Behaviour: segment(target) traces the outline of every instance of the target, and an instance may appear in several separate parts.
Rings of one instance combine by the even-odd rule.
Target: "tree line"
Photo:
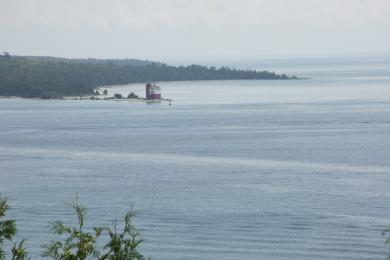
[[[181,81],[204,80],[260,79],[277,80],[296,79],[296,77],[289,77],[283,74],[279,75],[275,73],[266,71],[245,70],[225,67],[217,68],[197,65],[181,66],[170,66],[162,63],[146,62],[135,62],[132,60],[114,60],[68,59],[44,57],[39,58],[35,57],[12,56],[6,53],[0,56],[0,96],[15,96],[29,98],[60,98],[66,96],[77,96],[93,94],[95,89],[100,86],[125,84],[134,83],[142,83],[152,81]]]

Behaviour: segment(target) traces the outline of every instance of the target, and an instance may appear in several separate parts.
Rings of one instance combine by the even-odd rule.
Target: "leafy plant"
[[[24,248],[24,244],[25,240],[23,240],[19,243],[14,243],[14,244],[11,250],[12,254],[12,260],[24,260],[31,259],[27,256],[27,252],[25,246]]]
[[[139,253],[137,249],[139,245],[144,241],[138,238],[140,234],[132,223],[132,219],[135,217],[136,213],[134,210],[130,210],[124,217],[124,226],[122,232],[119,233],[117,230],[117,221],[114,220],[113,229],[109,228],[105,228],[105,231],[107,231],[110,237],[110,241],[105,245],[104,249],[109,249],[109,251],[100,257],[100,260],[118,260],[116,259],[125,260],[141,260],[145,259],[143,255]]]
[[[86,208],[79,204],[77,196],[76,200],[71,204],[76,213],[78,221],[78,226],[68,226],[59,220],[51,223],[51,232],[60,236],[65,236],[62,241],[53,241],[50,243],[43,246],[45,249],[42,255],[44,257],[49,257],[58,260],[84,260],[91,256],[95,258],[99,257],[99,253],[96,247],[96,240],[101,234],[103,228],[95,227],[93,229],[93,233],[84,231],[84,224],[86,213]]]
[[[41,256],[57,260],[84,260],[94,258],[101,260],[145,260],[144,256],[138,252],[138,247],[144,241],[139,238],[139,233],[131,221],[135,215],[135,211],[131,210],[124,216],[124,226],[121,232],[117,232],[117,221],[114,221],[113,228],[105,227],[94,227],[92,232],[85,232],[84,226],[87,209],[81,205],[76,196],[76,200],[71,205],[77,214],[78,226],[69,226],[58,220],[51,223],[51,232],[64,238],[58,241],[51,241],[51,243],[44,245],[44,251]],[[101,254],[97,248],[97,240],[104,233],[109,235],[109,241],[102,249],[107,251]]]
[[[6,198],[0,197],[0,260],[5,260],[6,255],[4,250],[3,245],[5,241],[12,241],[13,237],[15,236],[17,232],[15,220],[6,219],[6,213],[9,208]],[[24,240],[19,243],[14,243],[14,244],[11,250],[12,260],[23,260],[28,259],[27,252],[24,246]]]

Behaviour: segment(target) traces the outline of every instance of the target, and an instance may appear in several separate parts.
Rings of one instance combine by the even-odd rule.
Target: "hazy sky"
[[[0,50],[23,55],[43,55],[73,57],[122,58],[171,59],[212,59],[228,58],[301,57],[350,55],[378,55],[390,53],[390,0],[0,0]]]

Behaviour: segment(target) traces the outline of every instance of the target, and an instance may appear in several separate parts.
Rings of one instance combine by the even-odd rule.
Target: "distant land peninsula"
[[[36,98],[53,99],[74,96],[84,96],[94,94],[98,87],[103,86],[164,81],[222,80],[258,79],[267,80],[281,80],[298,79],[294,76],[278,75],[273,72],[239,69],[224,67],[219,68],[196,65],[182,66],[172,66],[157,62],[146,61],[134,59],[72,59],[52,57],[26,56],[15,56],[5,52],[0,58],[0,96],[12,96],[28,98]]]

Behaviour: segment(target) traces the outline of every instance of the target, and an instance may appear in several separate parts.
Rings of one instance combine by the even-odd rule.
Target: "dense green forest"
[[[12,56],[5,52],[4,55],[0,55],[0,96],[8,96],[48,98],[59,98],[65,96],[76,96],[92,94],[95,88],[106,85],[113,85],[154,81],[211,80],[254,79],[280,80],[291,79],[296,79],[296,77],[289,77],[285,75],[280,75],[266,71],[245,70],[223,67],[219,68],[196,65],[184,66],[170,66],[165,64],[131,59],[117,60],[82,59],[71,59],[47,57]]]

